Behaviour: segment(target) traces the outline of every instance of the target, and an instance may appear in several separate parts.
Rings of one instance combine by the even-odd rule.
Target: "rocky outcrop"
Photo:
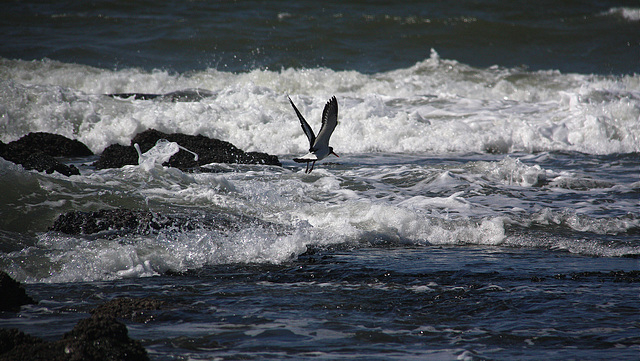
[[[137,143],[143,153],[155,146],[158,140],[163,139],[177,143],[181,146],[198,155],[197,161],[192,153],[182,149],[162,165],[177,168],[184,170],[192,170],[207,164],[216,163],[259,164],[281,166],[277,156],[259,152],[245,152],[228,142],[199,135],[194,136],[177,133],[167,134],[154,130],[148,130],[136,135],[132,140],[130,146],[115,144],[107,147],[93,165],[98,169],[117,168],[127,165],[138,165],[138,155],[133,145]],[[26,169],[49,173],[57,172],[67,176],[81,174],[75,165],[67,165],[59,161],[55,157],[84,157],[93,155],[90,149],[80,141],[69,139],[61,135],[46,133],[30,133],[18,140],[7,144],[0,142],[0,157],[17,164],[21,165]]]
[[[134,361],[149,359],[145,350],[139,341],[129,338],[127,327],[115,318],[129,318],[145,322],[152,317],[144,312],[159,309],[163,302],[151,299],[141,299],[117,298],[98,307],[93,311],[90,318],[80,320],[72,330],[64,334],[61,340],[50,342],[24,333],[16,329],[0,329],[0,361],[8,360],[17,361],[23,360],[72,361],[88,360],[103,361],[129,360]],[[0,311],[18,312],[22,304],[36,303],[25,291],[19,283],[11,278],[7,273],[0,271]]]
[[[67,138],[61,135],[41,132],[34,132],[26,135],[16,141],[9,143],[8,146],[14,150],[27,151],[32,151],[36,150],[45,154],[55,157],[80,157],[93,155],[93,152],[85,145],[79,141]]]
[[[98,211],[88,212],[74,211],[60,215],[49,229],[50,231],[59,232],[71,235],[90,235],[100,233],[112,234],[116,236],[122,233],[150,234],[162,230],[170,229],[182,232],[198,229],[209,229],[227,231],[233,229],[237,230],[244,224],[248,222],[260,222],[259,220],[243,216],[219,213],[209,213],[192,217],[172,215],[166,215],[144,210],[114,209],[106,209]]]
[[[69,360],[63,357],[64,353],[64,346],[61,344],[56,344],[42,340],[42,339],[28,335],[16,329],[0,329],[0,361],[9,360],[13,361],[28,360]]]
[[[65,353],[71,355],[70,360],[149,360],[146,351],[142,346],[139,341],[129,338],[126,326],[113,318],[95,315],[86,319],[80,320],[73,330],[65,334],[60,342],[64,344]]]
[[[31,297],[27,295],[25,290],[22,285],[13,279],[4,271],[0,271],[0,311],[19,312],[21,306],[29,304],[34,304],[36,303]]]
[[[99,159],[92,164],[98,169],[120,168],[126,165],[138,165],[138,156],[137,152],[133,146],[125,146],[118,144],[114,144],[107,147],[101,154]]]
[[[113,168],[138,164],[138,156],[133,144],[138,144],[143,153],[152,148],[158,140],[163,139],[177,143],[181,146],[198,155],[198,160],[194,159],[194,155],[184,150],[180,150],[162,165],[178,168],[182,170],[190,170],[206,164],[217,163],[260,164],[282,166],[276,156],[258,152],[245,152],[228,142],[199,135],[194,136],[177,133],[171,134],[162,133],[156,130],[148,130],[136,135],[131,141],[131,146],[113,145],[105,149],[99,160],[92,164],[98,169]]]
[[[6,144],[0,143],[0,157],[15,163],[20,164],[26,169],[32,169],[50,174],[56,171],[64,175],[70,175],[79,174],[79,170],[74,165],[68,166],[59,161],[54,157],[80,157],[89,156],[93,154],[84,144],[76,140],[69,139],[63,136],[55,134],[37,132],[28,134],[16,141]]]
[[[89,318],[81,320],[70,332],[65,333],[61,340],[50,342],[25,334],[17,329],[0,329],[0,360],[11,360],[15,361],[22,360],[45,360],[74,361],[78,360],[111,361],[121,360],[132,361],[149,360],[146,350],[142,346],[140,342],[129,338],[126,326],[113,318],[99,315],[95,315]]]
[[[174,226],[178,226],[177,221],[164,217],[155,217],[154,214],[148,211],[123,209],[114,209],[112,210],[101,210],[93,212],[85,212],[75,211],[60,215],[56,220],[49,230],[72,235],[85,234],[94,234],[107,231],[115,232],[138,233],[145,234],[155,229],[159,229]]]

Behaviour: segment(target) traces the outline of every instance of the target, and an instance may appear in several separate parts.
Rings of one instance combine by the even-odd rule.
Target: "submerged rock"
[[[81,320],[72,330],[64,334],[61,340],[50,342],[24,333],[16,329],[0,329],[0,361],[7,360],[17,361],[22,360],[63,360],[67,361],[84,360],[106,361],[129,360],[149,360],[147,354],[140,342],[129,338],[127,327],[115,318],[129,318],[135,321],[146,322],[151,318],[145,311],[158,309],[164,304],[160,301],[149,299],[141,299],[119,298],[106,303],[94,310],[90,318]],[[21,285],[4,272],[0,270],[0,311],[7,311],[18,312],[21,305],[35,303],[26,293]]]
[[[129,319],[136,322],[147,322],[153,318],[149,311],[159,310],[164,304],[164,302],[150,298],[143,298],[139,299],[124,297],[119,297],[105,303],[92,310],[91,315],[124,319]]]
[[[11,278],[6,272],[0,270],[0,311],[19,312],[21,306],[29,304],[37,304],[31,297],[27,295],[25,290],[20,283]]]
[[[71,360],[149,360],[148,356],[145,350],[139,341],[129,338],[126,326],[113,318],[95,315],[86,319],[80,320],[73,330],[65,334],[60,342],[64,344],[64,352],[69,355]]]
[[[64,335],[61,340],[50,342],[23,333],[15,329],[0,329],[0,360],[67,360],[71,361],[80,360],[108,361],[125,360],[129,361],[144,360],[149,360],[147,353],[139,341],[129,338],[126,326],[110,317],[93,316],[86,319],[80,320],[74,329]]]
[[[88,147],[79,141],[70,139],[60,135],[40,132],[28,134],[16,141],[5,144],[0,144],[0,156],[9,161],[22,165],[25,169],[43,171],[50,174],[56,171],[67,176],[80,174],[78,169],[74,165],[69,166],[62,163],[53,157],[80,157],[94,155]]]
[[[147,211],[137,211],[125,209],[116,209],[112,210],[103,210],[92,212],[83,212],[75,211],[60,215],[49,230],[72,235],[83,234],[93,234],[106,231],[120,231],[142,233],[146,233],[151,229],[157,229],[170,226],[170,221],[156,220],[151,212]]]
[[[99,160],[92,164],[99,169],[123,167],[125,165],[138,165],[138,156],[133,144],[138,144],[143,153],[152,148],[158,140],[163,139],[177,143],[181,146],[198,155],[198,160],[194,159],[194,155],[184,150],[180,150],[162,165],[178,168],[182,170],[187,170],[211,163],[225,163],[281,165],[277,157],[269,154],[257,152],[245,152],[228,142],[199,135],[194,136],[177,133],[167,134],[154,130],[148,130],[136,135],[132,140],[130,146],[113,145],[105,149]]]
[[[60,215],[49,229],[49,231],[59,232],[71,235],[91,235],[100,233],[104,235],[112,234],[116,236],[122,234],[149,234],[163,230],[172,230],[183,232],[198,229],[204,229],[224,231],[232,230],[237,231],[248,223],[257,224],[267,227],[277,227],[276,225],[250,217],[225,213],[211,213],[188,216],[166,215],[144,210],[116,209],[106,209],[92,212],[86,212],[74,211]]]

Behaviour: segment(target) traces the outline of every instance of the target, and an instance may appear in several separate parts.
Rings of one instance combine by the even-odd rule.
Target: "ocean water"
[[[98,171],[90,165],[97,157],[62,160],[81,169],[78,176],[37,173],[0,159],[0,267],[21,282],[40,303],[0,317],[0,327],[15,327],[39,337],[56,340],[96,306],[115,297],[153,297],[167,304],[144,323],[126,321],[131,337],[141,340],[153,360],[312,359],[468,359],[637,359],[640,349],[640,35],[640,6],[632,2],[538,2],[526,5],[502,1],[372,3],[256,2],[9,2],[0,23],[4,36],[0,44],[0,141],[7,143],[38,130],[80,140],[97,154],[113,143],[128,145],[134,135],[149,128],[224,139],[243,149],[278,155],[283,167],[211,164],[210,171],[190,173],[162,166],[162,160],[177,150],[174,144],[160,144],[140,157],[140,165]],[[61,213],[116,208],[136,209],[190,220],[196,227],[142,233],[71,236],[47,230]],[[324,103],[335,94],[339,104],[339,122],[330,143],[339,156],[325,159],[309,174],[291,159],[305,152],[308,144],[286,95],[292,99],[317,132]],[[182,101],[108,98],[111,93],[163,94],[206,89],[212,96]]]

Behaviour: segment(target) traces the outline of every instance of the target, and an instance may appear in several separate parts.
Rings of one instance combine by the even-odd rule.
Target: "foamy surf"
[[[640,249],[631,236],[640,227],[637,206],[638,178],[631,171],[640,147],[640,77],[587,75],[497,67],[481,69],[444,59],[433,50],[428,58],[408,68],[373,74],[317,68],[312,69],[254,70],[238,74],[209,69],[182,74],[138,69],[108,70],[50,60],[28,61],[1,59],[1,140],[7,142],[33,131],[48,131],[81,140],[97,153],[112,143],[128,144],[136,133],[151,128],[170,133],[198,134],[226,140],[245,150],[279,154],[284,167],[233,165],[210,165],[212,173],[187,173],[161,164],[179,149],[178,143],[162,141],[146,153],[139,152],[139,165],[100,170],[80,164],[81,176],[45,175],[26,171],[8,162],[0,161],[2,186],[13,191],[2,212],[13,214],[3,220],[3,228],[11,232],[29,229],[28,247],[3,255],[2,262],[17,279],[33,282],[63,282],[142,277],[231,263],[280,263],[292,261],[312,248],[343,244],[357,247],[367,245],[537,247],[605,257],[638,256]],[[116,241],[104,235],[75,237],[46,231],[56,217],[67,212],[118,208],[143,209],[158,215],[176,215],[198,223],[211,214],[228,214],[233,228],[170,229],[143,235],[121,235]],[[308,119],[319,119],[327,96],[335,94],[342,110],[331,144],[342,156],[305,176],[290,155],[304,152],[308,143],[285,96],[289,94]],[[203,96],[175,98],[176,90],[205,89]],[[22,267],[37,255],[41,268]],[[133,93],[171,96],[107,96]],[[609,168],[598,166],[601,159]]]
[[[574,151],[592,154],[630,153],[640,151],[640,105],[640,76],[600,76],[494,67],[478,69],[450,60],[443,59],[433,50],[430,57],[409,68],[374,74],[363,74],[353,71],[334,71],[326,68],[273,71],[255,70],[244,73],[232,73],[210,70],[181,74],[135,69],[107,70],[49,60],[29,62],[3,59],[0,65],[2,77],[2,142],[12,141],[29,131],[48,131],[79,139],[97,153],[112,143],[127,144],[137,132],[151,127],[166,132],[197,134],[225,139],[243,149],[282,155],[299,153],[305,150],[304,139],[287,104],[286,94],[290,94],[309,119],[319,119],[325,97],[336,93],[341,107],[340,124],[332,138],[332,145],[344,153],[380,152],[433,153]],[[190,102],[117,99],[103,96],[115,93],[165,93],[194,88],[209,89],[213,96]]]
[[[22,183],[14,197],[30,200],[28,205],[13,210],[22,223],[35,230],[31,246],[2,255],[2,263],[17,279],[30,282],[75,282],[151,276],[224,264],[249,263],[281,264],[294,260],[311,248],[341,245],[358,248],[385,244],[401,246],[451,246],[470,245],[487,247],[540,248],[601,257],[638,256],[640,249],[632,236],[640,227],[640,218],[632,214],[637,204],[637,183],[589,178],[557,169],[564,159],[561,155],[545,154],[533,158],[540,164],[532,164],[529,156],[494,156],[493,160],[475,155],[425,160],[419,156],[379,155],[374,168],[358,166],[358,155],[347,155],[344,164],[325,167],[308,176],[296,169],[258,166],[240,171],[240,166],[229,166],[230,172],[189,174],[157,163],[178,149],[169,142],[160,143],[143,155],[141,165],[98,171],[84,170],[82,175],[69,177],[44,175],[25,171],[9,162],[3,162],[3,180]],[[87,211],[122,207],[149,210],[157,215],[177,215],[196,225],[207,224],[209,215],[227,214],[221,229],[198,226],[194,229],[169,228],[148,234],[71,236],[45,230],[59,214],[75,210]],[[611,192],[628,196],[606,205],[597,201]],[[39,267],[30,266],[36,257]]]

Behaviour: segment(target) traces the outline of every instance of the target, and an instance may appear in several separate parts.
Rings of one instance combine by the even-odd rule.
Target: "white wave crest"
[[[312,125],[319,126],[323,105],[330,96],[337,95],[340,106],[339,124],[331,140],[332,146],[343,153],[373,152],[429,153],[473,152],[507,153],[515,151],[532,152],[562,150],[596,154],[640,152],[640,91],[640,75],[616,77],[573,74],[562,74],[556,71],[529,72],[518,68],[508,69],[497,67],[479,69],[441,58],[433,50],[430,57],[409,68],[369,75],[351,71],[335,71],[323,68],[274,71],[256,70],[245,73],[232,73],[209,70],[184,74],[171,74],[160,71],[146,72],[138,69],[106,70],[48,60],[36,62],[1,59],[0,64],[0,106],[3,111],[0,126],[4,131],[0,137],[3,142],[14,140],[31,131],[48,131],[81,140],[97,153],[112,143],[128,144],[136,133],[151,128],[166,132],[179,132],[220,138],[248,151],[261,151],[280,155],[300,153],[306,149],[306,140],[286,99],[287,94],[291,95]],[[192,101],[115,99],[102,95],[110,93],[164,93],[193,88],[212,90],[211,96]]]

